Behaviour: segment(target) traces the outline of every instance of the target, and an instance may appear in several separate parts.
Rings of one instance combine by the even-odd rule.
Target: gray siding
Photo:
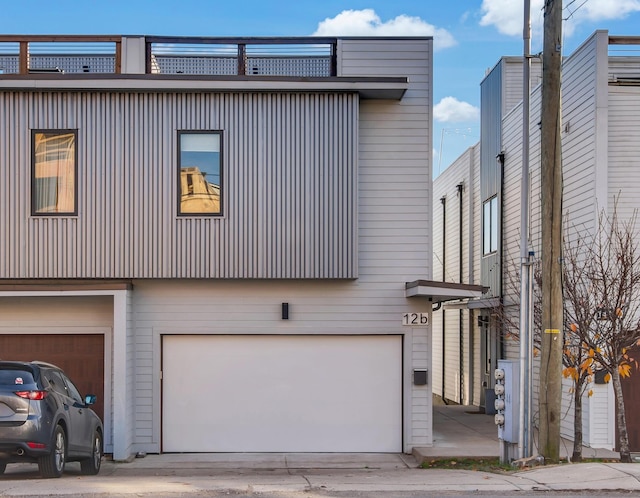
[[[606,171],[606,148],[604,158],[605,164],[598,166],[598,133],[604,132],[606,141],[606,127],[601,131],[599,126],[606,126],[606,117],[604,123],[597,120],[598,104],[597,96],[598,69],[603,72],[605,86],[607,75],[607,67],[597,67],[597,38],[591,38],[580,47],[563,65],[563,83],[562,94],[563,122],[562,145],[564,188],[563,210],[569,215],[570,224],[590,229],[593,225],[598,208],[597,187],[602,186],[606,190],[606,174],[603,185],[598,185],[596,166],[602,167]]]
[[[503,113],[503,72],[504,64],[501,60],[481,83],[481,112],[480,165],[480,191],[481,199],[480,210],[482,211],[483,203],[494,196],[498,195],[498,219],[501,220],[502,214],[502,194],[501,190],[502,174],[501,168],[496,158],[502,149],[501,120]],[[481,284],[490,288],[489,296],[499,296],[501,291],[501,255],[500,250],[483,256],[482,236],[480,241],[481,267]],[[498,229],[498,248],[501,248],[501,229]],[[484,230],[481,220],[481,230]]]
[[[358,99],[356,94],[253,93],[237,94],[50,92],[5,92],[0,95],[0,187],[0,278],[356,278],[357,274],[356,230],[357,174]],[[78,128],[79,176],[79,213],[77,217],[30,217],[30,129]],[[224,214],[221,218],[176,217],[177,166],[176,135],[177,130],[223,130]]]
[[[361,297],[377,299],[381,295],[393,296],[400,290],[403,282],[414,280],[418,274],[431,279],[431,235],[432,129],[432,61],[433,47],[431,39],[353,39],[338,40],[338,76],[407,76],[409,88],[400,102],[369,100],[360,102],[358,160],[359,267],[358,274]],[[431,397],[429,388],[410,385],[404,408],[413,422],[406,429],[405,444],[431,444]],[[427,330],[418,330],[405,339],[413,349],[406,362],[420,369],[431,364],[431,327]],[[372,304],[370,311],[392,311],[393,300],[389,300],[383,310]],[[394,329],[394,318],[389,316],[386,327],[390,331]],[[430,303],[414,303],[425,311],[430,311]]]
[[[503,73],[503,83],[504,87],[503,98],[503,117],[514,109],[518,105],[522,102],[523,96],[523,57],[502,57]],[[542,64],[540,58],[532,58],[530,61],[530,88],[534,89],[541,84],[542,72]]]
[[[628,219],[635,214],[640,207],[640,182],[637,175],[640,170],[640,86],[630,87],[610,86],[609,91],[609,135],[608,139],[609,161],[608,183],[609,187],[609,210],[613,209],[614,197],[619,196],[617,210],[621,219]]]
[[[403,277],[410,277],[409,268],[422,268],[425,276],[431,278],[431,230],[413,230],[422,223],[429,228],[431,224],[431,180],[432,62],[432,43],[430,39],[399,40],[346,39],[339,41],[338,74],[342,76],[382,76],[403,75],[408,78],[409,88],[400,102],[369,100],[360,102],[359,141],[359,235],[361,239],[360,266],[360,278],[368,278],[365,267],[391,270],[399,264],[407,268],[402,273]]]
[[[481,242],[481,220],[480,171],[480,144],[478,143],[473,148],[470,167],[470,212],[469,216],[470,230],[470,242],[469,253],[471,270],[470,274],[473,278],[469,283],[477,284],[481,283],[481,257],[479,249]],[[481,338],[479,329],[477,325],[477,312],[469,310],[470,344],[471,349],[469,371],[470,378],[468,383],[470,391],[469,398],[469,404],[480,405],[482,385],[479,380],[482,372],[481,355]]]
[[[478,265],[475,264],[474,251],[477,246],[472,242],[479,234],[470,224],[476,219],[478,210],[474,208],[478,185],[478,159],[479,145],[470,148],[434,180],[433,194],[434,200],[434,213],[433,236],[434,240],[433,263],[435,279],[450,282],[472,283],[476,281]],[[433,392],[449,400],[466,404],[472,403],[475,387],[470,379],[478,360],[475,355],[473,330],[469,327],[474,313],[468,310],[448,309],[446,303],[442,309],[433,313]],[[457,188],[459,184],[464,185],[461,194]],[[443,196],[446,200],[445,205],[440,200]],[[446,221],[442,216],[446,208]],[[459,215],[462,206],[462,217]]]
[[[510,112],[514,107],[522,102],[523,94],[523,61],[522,57],[503,57],[501,61],[503,90],[502,93],[502,108],[503,116]]]

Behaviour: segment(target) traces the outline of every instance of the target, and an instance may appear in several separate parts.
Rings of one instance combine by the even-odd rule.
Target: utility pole
[[[561,138],[560,131],[561,109],[560,81],[562,57],[561,37],[562,29],[562,0],[545,0],[544,19],[543,67],[541,121],[542,253],[542,346],[540,372],[540,451],[546,462],[559,462],[561,407],[563,333],[562,258],[562,187]]]

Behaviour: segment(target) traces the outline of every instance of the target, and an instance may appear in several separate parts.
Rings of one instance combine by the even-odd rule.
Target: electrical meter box
[[[496,419],[498,427],[498,438],[504,441],[517,444],[519,440],[519,433],[520,401],[519,397],[520,383],[519,379],[520,373],[520,363],[516,360],[498,360],[498,368],[496,371],[496,384],[502,386],[496,389],[496,411],[504,417],[500,419],[501,423]]]

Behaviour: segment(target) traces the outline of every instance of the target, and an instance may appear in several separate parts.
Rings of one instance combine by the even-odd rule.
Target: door
[[[162,451],[170,452],[402,452],[402,336],[191,336],[163,336],[162,435]]]
[[[494,389],[495,381],[494,371],[497,366],[498,353],[497,334],[497,328],[494,320],[487,314],[484,314],[478,317],[478,323],[480,331],[481,352],[480,356],[481,366],[481,381],[480,408],[484,409],[485,413],[491,414],[495,413],[494,403],[495,399]]]

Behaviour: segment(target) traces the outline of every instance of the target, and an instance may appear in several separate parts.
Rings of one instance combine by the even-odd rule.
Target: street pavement
[[[508,493],[523,494],[542,491],[598,494],[613,491],[640,494],[640,463],[622,464],[609,459],[619,456],[609,451],[584,448],[584,458],[603,458],[603,462],[591,463],[548,465],[515,472],[495,473],[455,469],[423,469],[418,466],[423,461],[457,457],[496,457],[499,453],[499,445],[492,416],[477,413],[468,407],[434,407],[434,443],[432,447],[416,449],[414,455],[396,454],[304,454],[296,453],[172,454],[150,455],[127,462],[115,462],[105,459],[99,476],[81,476],[79,463],[68,463],[66,473],[59,479],[41,479],[35,464],[8,464],[5,474],[0,477],[0,496],[174,496],[217,496],[228,494],[246,496],[262,493],[313,498],[340,495],[368,496],[407,493],[413,496],[436,496],[474,493],[497,494]],[[567,442],[563,451],[566,455],[572,448]]]

